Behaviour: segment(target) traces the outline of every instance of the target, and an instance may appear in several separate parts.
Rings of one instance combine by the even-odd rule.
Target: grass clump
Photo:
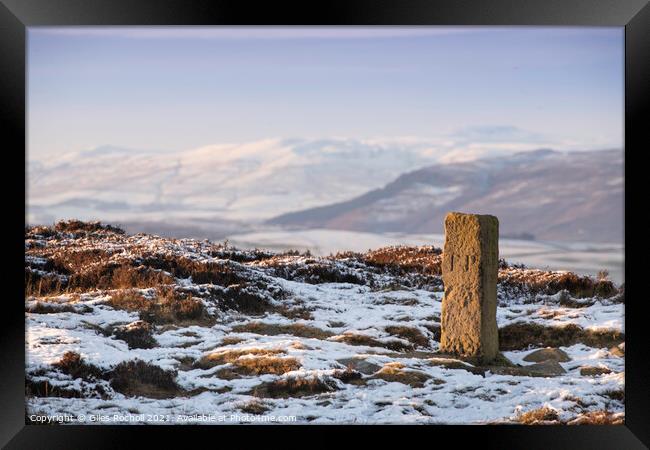
[[[255,399],[246,403],[239,407],[239,410],[247,414],[257,415],[261,415],[269,411],[271,409],[264,403],[259,400]]]
[[[75,306],[77,307],[68,304],[54,303],[44,302],[38,301],[33,304],[26,306],[25,312],[33,314],[49,314],[69,312],[74,313],[86,313],[92,311],[91,307],[85,305]]]
[[[245,283],[229,285],[228,287],[218,294],[218,305],[223,310],[233,310],[244,314],[255,315],[260,315],[269,311],[273,307],[266,297]]]
[[[198,284],[215,284],[227,287],[234,284],[239,284],[247,280],[235,269],[235,265],[227,262],[210,262],[198,261],[182,256],[164,254],[148,255],[140,259],[140,263],[145,266],[170,273],[175,277],[184,279],[191,278],[193,283]]]
[[[69,389],[53,385],[46,380],[36,381],[29,377],[25,377],[25,397],[50,397],[73,398],[83,398],[84,396],[80,390],[74,389]]]
[[[413,345],[404,343],[402,341],[394,340],[383,342],[376,339],[370,336],[351,333],[346,333],[336,337],[336,340],[351,345],[359,346],[382,347],[394,351],[404,351],[413,350]]]
[[[389,326],[385,328],[385,331],[392,335],[399,337],[408,341],[412,343],[418,347],[430,347],[429,339],[419,330],[417,328],[405,326]]]
[[[95,366],[85,363],[79,353],[71,351],[64,353],[62,357],[58,362],[53,364],[54,367],[73,378],[80,378],[86,380],[97,380],[102,378],[103,374],[102,370]]]
[[[25,290],[27,295],[43,296],[74,292],[84,292],[97,289],[102,290],[136,288],[145,288],[174,283],[174,279],[163,273],[144,267],[135,267],[127,262],[119,263],[111,262],[96,264],[77,271],[69,271],[64,263],[60,262],[57,271],[43,275],[28,268],[25,269]]]
[[[214,352],[204,356],[196,363],[196,368],[207,369],[224,364],[233,363],[243,356],[271,356],[285,353],[284,350],[276,349],[244,348],[246,349],[230,349]]]
[[[534,323],[516,322],[499,329],[499,344],[500,350],[523,350],[532,346],[539,347],[565,347],[581,343],[588,346],[598,348],[609,348],[619,344],[625,340],[624,334],[615,330],[590,330],[584,329],[574,324],[570,324],[562,327],[549,327]]]
[[[602,393],[602,395],[604,395],[613,400],[619,401],[620,402],[625,403],[625,392],[622,388],[618,390],[608,390]]]
[[[327,379],[323,379],[316,377],[288,377],[259,385],[254,388],[249,394],[259,397],[281,398],[311,396],[333,391],[337,389],[336,384],[333,380]]]
[[[393,246],[377,249],[360,255],[360,259],[367,264],[387,269],[396,274],[412,271],[423,274],[434,275],[441,275],[442,250],[431,246]]]
[[[33,271],[27,267],[25,269],[24,281],[25,285],[25,296],[34,296],[39,297],[45,295],[54,294],[63,292],[67,282],[67,278],[52,273],[48,274]]]
[[[373,379],[380,379],[389,382],[397,382],[408,385],[414,388],[420,388],[424,386],[425,382],[431,378],[430,376],[422,372],[413,370],[404,370],[405,366],[401,363],[395,362],[393,363],[388,363],[371,377]]]
[[[581,415],[566,423],[569,425],[624,425],[624,418],[622,414],[616,414],[606,410],[601,410],[599,411],[592,411]]]
[[[361,285],[366,285],[366,280],[349,268],[330,260],[296,257],[296,259],[291,259],[287,260],[287,256],[278,256],[264,261],[263,266],[268,268],[273,275],[282,278],[289,280],[312,284],[335,283],[347,283]]]
[[[237,325],[232,328],[232,332],[246,332],[271,336],[286,334],[305,338],[326,339],[335,335],[328,331],[302,324],[295,324],[283,325],[260,322],[251,322],[241,325]]]
[[[553,409],[546,407],[535,409],[524,413],[518,416],[516,420],[518,422],[525,425],[536,425],[555,424],[559,422],[559,417],[557,412]]]
[[[140,319],[152,324],[186,324],[190,323],[199,324],[210,324],[214,320],[209,317],[201,300],[193,298],[191,294],[185,294],[170,287],[156,287],[153,298],[148,298],[136,290],[132,289],[118,292],[112,295],[108,303],[113,308],[139,313]]]
[[[553,295],[565,289],[574,298],[589,298],[594,297],[609,298],[620,292],[610,280],[603,278],[595,279],[588,276],[580,276],[572,272],[554,272],[517,267],[512,267],[500,269],[498,279],[501,286],[508,291],[523,288],[532,295],[538,294]]]
[[[221,370],[216,373],[217,377],[224,379],[233,379],[242,376],[260,375],[267,374],[282,375],[290,371],[298,370],[301,366],[297,359],[293,358],[285,358],[273,356],[244,356],[233,361],[231,367],[227,367]]]
[[[356,370],[349,366],[345,369],[341,370],[339,369],[334,371],[332,377],[337,379],[345,383],[359,385],[365,384],[365,380],[363,380],[362,374]]]
[[[57,222],[54,226],[54,230],[58,232],[77,233],[82,232],[89,233],[103,231],[107,231],[119,234],[125,234],[124,230],[118,227],[107,224],[103,224],[98,221],[90,221],[86,222],[74,219],[72,220],[65,220]]]
[[[137,321],[122,327],[116,328],[113,332],[115,338],[125,341],[130,349],[140,348],[145,349],[153,348],[157,346],[157,342],[153,336],[152,330],[152,326],[148,323],[144,321]]]
[[[110,385],[116,391],[128,396],[140,396],[152,398],[171,398],[177,396],[183,392],[175,381],[176,373],[173,371],[163,369],[155,365],[139,360],[133,360],[118,364],[110,373]]]

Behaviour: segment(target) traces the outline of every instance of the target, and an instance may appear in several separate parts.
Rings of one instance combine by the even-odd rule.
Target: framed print
[[[382,438],[405,427],[421,440],[462,435],[490,448],[647,448],[648,363],[643,354],[645,341],[639,268],[630,257],[638,248],[629,231],[643,220],[632,197],[642,191],[630,170],[644,140],[642,114],[647,108],[649,6],[643,1],[497,2],[331,2],[321,5],[266,4],[254,7],[227,1],[55,2],[2,0],[3,116],[12,142],[5,154],[23,153],[24,167],[7,188],[7,198],[23,198],[24,224],[7,228],[23,233],[24,282],[20,288],[9,263],[8,283],[23,291],[24,303],[9,297],[4,331],[3,444],[10,448],[66,448],[127,445],[136,434],[187,439],[183,432],[248,438],[250,426],[264,439],[339,439],[338,430]],[[9,239],[18,254],[18,236]]]

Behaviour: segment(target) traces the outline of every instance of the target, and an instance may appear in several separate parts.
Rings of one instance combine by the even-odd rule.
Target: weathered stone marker
[[[442,303],[441,330],[441,351],[466,356],[477,357],[483,362],[492,361],[498,354],[498,332],[496,320],[496,290],[498,270],[498,219],[490,215],[479,215],[450,212],[445,218],[445,242],[443,252],[442,274],[444,286],[444,295]]]

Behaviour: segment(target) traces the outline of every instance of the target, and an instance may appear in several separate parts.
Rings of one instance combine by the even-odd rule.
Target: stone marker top
[[[456,212],[450,212],[445,217],[445,247],[449,244],[461,245],[466,242],[468,244],[481,242],[488,243],[484,240],[493,238],[495,233],[498,240],[498,221],[497,217],[490,215],[485,215],[471,214]]]
[[[496,358],[498,351],[498,332],[496,322],[496,288],[498,268],[498,220],[495,216],[468,214],[453,212],[445,216],[445,241],[443,253],[442,275],[445,291],[443,299],[441,325],[441,350],[466,356],[477,356],[486,361]]]

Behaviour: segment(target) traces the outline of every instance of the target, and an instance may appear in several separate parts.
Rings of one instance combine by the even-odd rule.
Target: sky
[[[509,139],[576,149],[623,148],[624,28],[490,27],[312,27],[308,28],[256,27],[63,27],[57,28],[29,27],[28,32],[28,158],[51,159],[61,154],[108,145],[139,149],[179,151],[217,143],[247,142],[270,138],[314,138],[343,137],[363,139],[406,137],[428,138],[444,136],[476,142]]]

